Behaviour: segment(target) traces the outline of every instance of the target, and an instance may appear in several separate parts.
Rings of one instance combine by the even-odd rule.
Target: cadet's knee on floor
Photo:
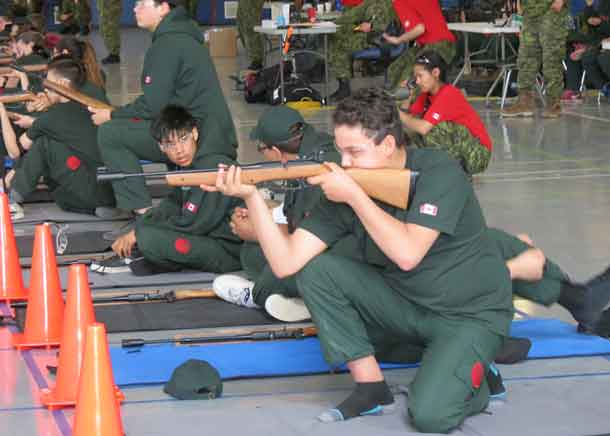
[[[408,399],[408,413],[411,423],[419,432],[428,433],[448,433],[460,424],[463,419],[462,415],[455,410],[451,410],[447,408],[439,407],[441,400],[438,395],[425,395],[426,398],[415,398],[411,392]]]

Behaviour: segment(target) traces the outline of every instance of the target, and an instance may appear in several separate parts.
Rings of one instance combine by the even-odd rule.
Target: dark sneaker
[[[532,344],[528,338],[507,337],[502,347],[495,357],[495,362],[501,364],[512,364],[526,360],[527,356]]]
[[[121,62],[120,56],[117,54],[109,54],[107,57],[102,59],[101,62],[101,63],[105,65],[112,64],[117,64]]]
[[[262,63],[259,61],[253,61],[247,68],[247,70],[260,71],[263,67]]]
[[[486,380],[488,384],[490,392],[490,399],[504,399],[506,396],[506,389],[503,383],[501,375],[497,367],[492,363],[490,366],[486,376]]]
[[[172,267],[161,265],[156,264],[149,261],[143,257],[139,257],[130,262],[128,266],[130,270],[134,275],[139,276],[149,276],[158,274],[176,272],[182,269],[178,266]]]
[[[577,318],[579,322],[578,331],[582,333],[596,333],[597,325],[602,317],[604,309],[610,300],[610,265],[603,272],[593,278],[585,284],[587,290],[589,310],[588,316]]]
[[[102,274],[113,274],[120,273],[131,272],[129,265],[136,259],[127,257],[125,258],[120,257],[117,255],[102,261],[93,261],[90,265],[90,270]]]

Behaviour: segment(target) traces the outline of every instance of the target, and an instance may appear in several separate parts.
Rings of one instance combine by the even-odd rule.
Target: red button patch
[[[81,161],[78,157],[74,156],[70,156],[66,161],[66,165],[70,170],[75,171],[81,166]]]
[[[484,368],[481,362],[477,361],[473,366],[471,369],[471,380],[472,386],[476,389],[480,388],[483,379],[484,373]]]
[[[182,238],[175,240],[175,247],[176,251],[182,254],[186,254],[190,252],[191,248],[191,244],[189,240]]]

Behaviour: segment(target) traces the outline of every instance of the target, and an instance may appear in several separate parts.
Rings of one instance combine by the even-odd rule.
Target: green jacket
[[[583,13],[584,22],[582,26],[588,29],[587,35],[590,36],[590,40],[592,44],[599,44],[601,40],[610,37],[610,23],[609,19],[610,15],[610,0],[599,0],[596,6],[585,6]],[[603,19],[602,23],[598,26],[592,26],[587,23],[587,20],[593,17],[598,17]]]
[[[237,138],[231,115],[220,86],[216,71],[207,49],[203,44],[204,38],[202,33],[183,7],[177,7],[162,20],[152,35],[152,44],[146,53],[141,78],[141,86],[143,94],[132,103],[112,111],[112,118],[139,118],[151,121],[167,104],[183,105],[202,125],[207,117],[213,115],[223,132],[225,139],[223,148],[218,150],[205,150],[206,153],[222,153],[232,158],[236,158]]]
[[[323,195],[319,187],[307,187],[307,188],[290,191],[285,195],[283,212],[287,219],[290,232],[294,231],[298,225],[311,211],[319,202]],[[334,147],[334,139],[331,135],[322,132],[318,132],[310,125],[306,124],[303,137],[299,151],[299,157],[303,159],[313,159],[324,161],[340,162],[340,157]]]
[[[232,233],[229,224],[231,215],[235,207],[240,204],[240,200],[217,193],[206,192],[197,187],[176,187],[160,204],[149,211],[137,225],[150,225],[199,236],[207,236],[235,243],[241,243],[240,239]],[[191,166],[180,169],[207,169],[216,168],[220,162],[230,165],[236,163],[224,155],[218,154],[211,155],[203,152],[200,147]]]
[[[372,25],[372,32],[381,33],[385,31],[391,21],[397,19],[393,5],[392,0],[366,0],[357,6],[348,10],[335,22],[339,25],[348,26],[354,26],[362,22],[370,22]],[[348,31],[353,30],[348,27]]]

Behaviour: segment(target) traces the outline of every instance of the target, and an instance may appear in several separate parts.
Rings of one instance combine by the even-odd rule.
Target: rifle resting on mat
[[[133,348],[148,345],[171,343],[179,345],[187,345],[211,343],[241,341],[260,341],[290,339],[302,339],[316,335],[318,330],[314,327],[305,327],[293,329],[282,328],[281,330],[253,331],[248,333],[240,334],[214,336],[171,338],[146,340],[141,338],[125,339],[121,339],[121,348]]]
[[[162,292],[158,290],[151,290],[142,292],[122,294],[110,294],[93,298],[93,304],[118,303],[125,302],[129,303],[162,301],[169,303],[190,299],[207,298],[218,298],[212,289],[187,289],[183,290],[173,290],[166,292]],[[27,307],[27,301],[18,301],[10,304],[15,309]]]
[[[345,172],[356,181],[370,197],[396,207],[407,209],[410,189],[418,173],[405,169],[370,169],[348,168]],[[310,159],[302,159],[285,162],[265,162],[241,166],[241,183],[254,184],[282,180],[302,179],[330,172],[328,166],[316,160]],[[165,179],[170,186],[198,186],[202,184],[215,185],[218,169],[214,169],[140,173],[109,172],[104,169],[98,168],[97,178],[98,182],[106,182],[120,180],[133,177],[140,177]]]

